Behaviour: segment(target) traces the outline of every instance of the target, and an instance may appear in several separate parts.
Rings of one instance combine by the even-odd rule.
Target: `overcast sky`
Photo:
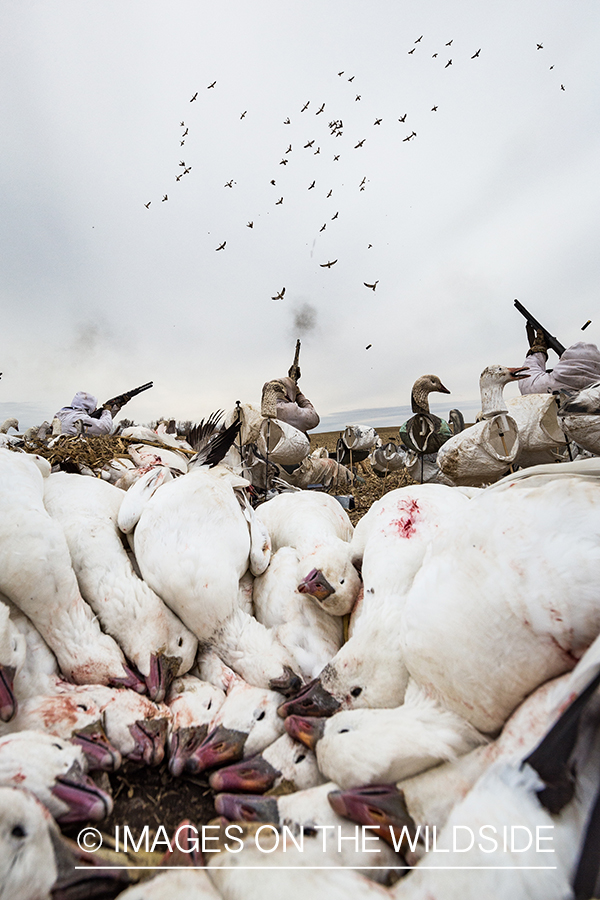
[[[355,420],[346,411],[405,406],[418,375],[435,372],[453,393],[436,409],[476,407],[479,373],[488,364],[520,365],[527,348],[523,320],[511,305],[517,297],[564,343],[599,340],[600,235],[600,5],[597,0],[505,0],[500,4],[471,0],[168,0],[51,0],[5,0],[0,10],[1,199],[0,236],[3,345],[0,363],[0,416],[17,413],[23,428],[49,418],[80,389],[104,399],[152,379],[156,387],[130,403],[123,414],[144,422],[163,414],[194,420],[240,400],[258,402],[263,381],[288,371],[296,337],[302,338],[302,387],[328,424]]]

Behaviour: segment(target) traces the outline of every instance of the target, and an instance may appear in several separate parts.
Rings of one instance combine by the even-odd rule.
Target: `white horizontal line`
[[[377,869],[392,870],[410,870],[419,868],[422,872],[430,869],[449,870],[556,870],[558,866],[426,866],[309,866],[235,866],[235,870],[263,870],[272,871],[295,870],[373,870]],[[179,869],[202,870],[214,870],[220,868],[234,868],[229,866],[216,866],[93,866],[94,870],[174,870]],[[89,866],[76,866],[75,869],[80,870],[89,869]]]

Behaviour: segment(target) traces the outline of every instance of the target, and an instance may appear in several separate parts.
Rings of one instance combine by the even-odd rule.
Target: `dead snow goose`
[[[38,732],[23,731],[0,738],[0,786],[19,786],[31,791],[49,810],[60,823],[102,819],[112,811],[112,798],[97,787],[86,774],[87,768],[82,748],[54,736]]]
[[[341,506],[331,495],[306,491],[293,491],[280,494],[258,507],[257,515],[266,526],[270,536],[273,554],[282,547],[294,547],[300,556],[299,567],[302,578],[298,585],[298,590],[314,598],[323,610],[333,615],[343,615],[351,610],[360,588],[360,579],[351,562],[348,551],[353,529],[348,516]]]
[[[172,677],[186,673],[193,665],[198,641],[148,585],[135,574],[119,535],[117,519],[124,495],[117,488],[98,478],[86,478],[76,474],[56,473],[45,479],[44,503],[51,516],[62,526],[69,548],[71,560],[82,595],[97,615],[105,631],[114,638],[144,677],[151,700],[163,701]]]
[[[49,474],[50,467],[46,460],[26,454],[16,453],[0,448],[0,590],[29,616],[56,654],[62,670],[67,677],[79,682],[123,684],[144,689],[133,672],[126,667],[124,656],[113,639],[102,632],[90,608],[80,595],[63,531],[59,524],[50,517],[43,505],[43,473]]]
[[[298,743],[285,733],[262,751],[241,761],[215,770],[209,777],[209,784],[214,792],[241,792],[257,794],[273,789],[288,788],[298,791],[313,787],[325,781],[325,777],[319,771],[314,753]]]

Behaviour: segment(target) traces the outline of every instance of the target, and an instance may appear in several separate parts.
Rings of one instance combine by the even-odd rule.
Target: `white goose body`
[[[257,620],[274,631],[278,641],[290,652],[296,663],[294,667],[307,681],[317,676],[340,648],[343,641],[343,630],[341,618],[328,615],[315,603],[307,602],[306,596],[298,591],[298,585],[301,581],[306,568],[297,550],[291,547],[282,547],[273,556],[266,571],[254,580],[253,591],[254,609]]]
[[[313,597],[325,611],[333,615],[343,615],[351,611],[360,587],[360,580],[352,565],[349,553],[349,543],[353,534],[353,527],[346,512],[331,495],[309,491],[296,491],[282,493],[258,507],[256,513],[269,532],[273,554],[283,547],[293,547],[298,551],[301,591]]]
[[[391,491],[374,504],[358,524],[350,546],[351,556],[356,565],[362,564],[364,595],[352,619],[350,637],[319,675],[319,685],[343,708],[376,707],[394,707],[402,703],[408,679],[399,644],[402,609],[413,580],[421,565],[429,545],[445,527],[452,528],[457,514],[471,501],[460,491],[446,486],[425,484],[410,486]],[[304,714],[303,708],[293,708],[293,712]],[[313,714],[320,715],[318,707]]]
[[[0,722],[8,722],[15,714],[17,707],[14,689],[14,680],[16,675],[23,667],[26,656],[26,643],[15,624],[10,620],[10,610],[7,604],[3,602],[0,595]]]
[[[573,441],[584,449],[597,455],[600,451],[600,381],[582,390],[574,396],[570,397],[562,402],[558,413],[560,426],[567,439]]]
[[[183,869],[161,872],[149,880],[145,880],[140,884],[134,885],[119,894],[119,900],[174,900],[174,898],[185,898],[185,900],[221,900],[222,895],[217,891],[206,872],[201,869],[187,869]],[[186,843],[185,831],[180,838],[180,842]]]
[[[29,616],[56,654],[63,673],[69,678],[82,683],[119,683],[135,685],[140,683],[125,666],[124,656],[113,639],[102,632],[92,611],[80,595],[63,530],[49,515],[43,505],[43,471],[49,474],[49,463],[27,454],[19,454],[0,448],[0,590]]]
[[[163,700],[172,675],[182,675],[193,666],[198,641],[149,586],[136,575],[122,543],[117,524],[119,509],[124,496],[122,491],[100,479],[83,477],[77,474],[57,473],[45,479],[44,503],[49,513],[63,528],[69,548],[72,563],[82,595],[97,615],[105,631],[111,634],[144,677],[152,699]]]
[[[414,581],[404,609],[401,648],[408,671],[427,692],[486,734],[498,731],[514,709],[540,684],[571,669],[600,631],[600,605],[597,598],[600,587],[600,482],[597,478],[538,476],[532,468],[530,478],[507,479],[471,500],[463,515],[455,519],[454,530],[440,534]]]

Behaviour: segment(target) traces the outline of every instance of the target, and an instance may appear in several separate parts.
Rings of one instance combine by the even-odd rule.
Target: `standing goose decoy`
[[[97,615],[104,630],[115,639],[143,676],[151,699],[159,701],[163,700],[173,677],[186,673],[193,665],[197,648],[197,639],[134,571],[122,543],[117,522],[120,507],[125,495],[117,488],[98,478],[86,478],[76,474],[56,473],[45,479],[44,502],[49,514],[62,526],[69,548],[72,563],[82,595]]]
[[[0,448],[0,590],[31,619],[55,654],[66,677],[80,683],[99,683],[129,686],[142,691],[146,688],[127,666],[121,650],[111,637],[103,633],[91,609],[80,595],[63,531],[59,524],[50,517],[43,505],[44,476],[49,476],[50,467],[46,460],[29,454],[19,454]]]
[[[430,412],[429,394],[433,392],[451,393],[436,375],[423,375],[414,382],[411,393],[411,407],[414,415],[400,426],[399,433],[402,443],[416,455],[407,465],[407,469],[412,478],[421,482],[435,482],[444,484],[448,482],[440,472],[435,462],[435,455],[439,449],[453,434],[451,426],[444,420]]]
[[[492,365],[483,370],[480,377],[480,389],[482,408],[482,420],[448,440],[440,449],[437,456],[437,465],[450,484],[478,487],[494,481],[506,473],[508,468],[516,461],[520,451],[520,438],[518,424],[509,413],[503,391],[505,385],[524,377],[524,369]]]

